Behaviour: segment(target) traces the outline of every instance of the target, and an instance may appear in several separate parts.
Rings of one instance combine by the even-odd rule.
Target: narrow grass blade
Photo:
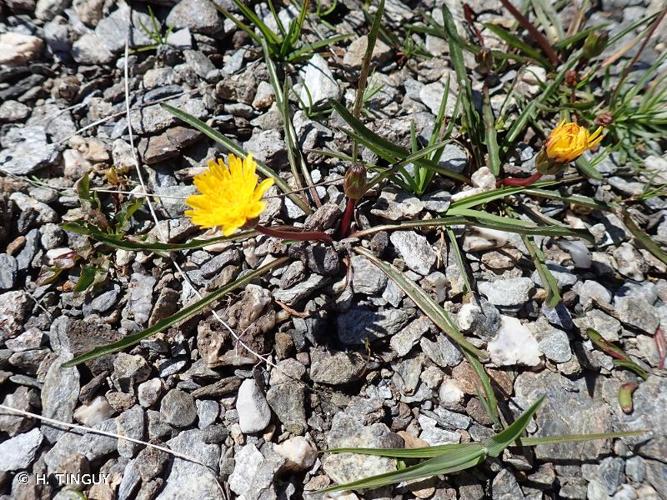
[[[453,251],[456,262],[460,273],[463,278],[465,291],[466,293],[471,292],[474,290],[472,283],[472,278],[468,271],[463,253],[462,253],[455,234],[451,228],[446,228],[446,233],[450,243],[450,251]]]
[[[74,366],[99,357],[105,355],[120,351],[137,344],[142,340],[179,323],[201,312],[208,306],[213,304],[230,292],[245,285],[262,276],[271,270],[284,264],[289,258],[281,257],[245,275],[211,293],[200,300],[182,309],[177,313],[158,322],[154,325],[142,331],[128,336],[117,342],[98,347],[78,356],[63,364],[65,368]]]
[[[563,201],[566,203],[588,207],[604,211],[610,211],[615,208],[611,205],[583,195],[574,194],[570,195],[563,195],[556,191],[554,191],[537,188],[531,186],[523,191],[526,195]]]
[[[580,172],[587,177],[592,179],[601,180],[603,177],[601,173],[583,156],[581,156],[574,162]]]
[[[472,449],[480,447],[480,443],[449,443],[447,444],[415,448],[355,448],[349,447],[328,449],[327,452],[336,454],[345,453],[355,453],[364,455],[411,459],[417,459],[432,458],[440,456],[450,452],[465,449]]]
[[[223,6],[216,2],[213,2],[214,7],[227,18],[231,20],[236,26],[238,28],[245,32],[253,41],[259,45],[261,43],[262,39],[251,27],[244,23],[234,15],[230,12]]]
[[[533,403],[526,411],[509,426],[501,432],[485,442],[485,447],[489,456],[494,457],[498,457],[504,449],[511,445],[521,436],[530,422],[533,416],[542,404],[545,397],[541,396],[538,400]]]
[[[639,244],[653,255],[667,265],[667,253],[656,243],[652,240],[650,236],[640,229],[627,211],[622,211],[622,218],[623,222],[630,232],[635,238]]]
[[[554,436],[536,437],[522,437],[517,440],[517,444],[524,446],[533,446],[557,444],[571,442],[582,442],[596,440],[610,439],[637,436],[648,433],[648,430],[640,430],[636,431],[631,431],[585,434]]]
[[[460,215],[429,220],[408,221],[395,224],[386,224],[355,232],[352,236],[357,237],[367,236],[382,231],[389,231],[411,229],[421,227],[449,227],[459,225],[469,225],[516,233],[557,237],[569,236],[594,241],[592,236],[587,230],[574,229],[558,225],[540,226],[525,221],[498,216],[491,214],[485,214],[484,218],[478,218]]]
[[[563,65],[550,84],[527,105],[516,120],[511,125],[506,135],[503,150],[505,154],[509,151],[523,132],[525,127],[533,118],[538,108],[557,90],[564,80],[566,73],[576,65],[582,52],[579,50],[572,54],[568,62]]]
[[[347,490],[377,488],[385,485],[425,478],[437,475],[449,474],[474,467],[484,461],[488,456],[497,457],[507,447],[514,443],[524,431],[533,415],[537,410],[543,401],[543,396],[527,410],[511,425],[500,433],[482,443],[456,444],[430,448],[407,450],[402,454],[398,454],[396,449],[385,450],[381,449],[374,450],[359,448],[350,448],[334,450],[338,453],[347,452],[408,458],[416,458],[422,456],[428,456],[435,451],[438,455],[415,465],[402,469],[321,490],[323,492],[345,491]]]
[[[511,217],[505,217],[477,210],[455,207],[450,207],[446,214],[448,216],[462,216],[469,220],[474,224],[495,229],[504,230],[521,234],[545,235],[554,236],[570,236],[579,238],[583,238],[589,241],[594,241],[593,237],[587,230],[577,229],[562,225],[549,225],[541,226],[524,220]],[[431,222],[437,221],[439,219],[433,219]]]
[[[500,153],[497,141],[497,131],[495,125],[495,120],[490,101],[488,86],[485,84],[483,88],[483,117],[485,133],[485,140],[487,151],[487,165],[496,178],[500,173],[501,162],[500,159]]]
[[[644,380],[648,379],[648,372],[636,363],[619,347],[606,340],[595,330],[591,328],[586,329],[586,334],[594,345],[596,347],[613,358],[613,364],[622,368],[624,368],[634,372]]]
[[[344,106],[337,102],[331,100],[331,105],[335,110],[348,124],[352,130],[345,132],[349,135],[365,145],[374,152],[384,159],[392,163],[397,163],[407,158],[412,154],[408,150],[379,136],[363,125],[363,123],[352,115]],[[425,158],[422,158],[414,161],[415,165],[432,170],[457,180],[465,182],[468,179],[462,175],[441,167],[436,163]]]
[[[541,66],[549,66],[548,60],[544,58],[541,52],[525,42],[501,26],[491,23],[484,23],[484,26],[506,43],[510,47],[518,50],[528,57],[539,63]]]
[[[353,35],[345,34],[338,35],[335,35],[312,43],[304,44],[298,49],[293,51],[286,57],[289,62],[294,62],[299,60],[304,57],[309,56],[310,54],[330,45],[333,45],[349,38]]]
[[[226,137],[215,130],[199,119],[168,104],[163,103],[160,105],[178,118],[192,126],[220,144],[237,156],[244,158],[248,154],[237,143]],[[307,214],[313,212],[303,198],[293,193],[289,185],[270,168],[261,162],[256,160],[257,168],[263,175],[273,178],[275,183],[286,195],[289,198]]]
[[[458,449],[403,469],[369,477],[364,479],[328,488],[320,491],[322,493],[362,489],[373,489],[390,484],[394,484],[406,481],[412,481],[438,475],[453,473],[476,466],[485,459],[484,450],[480,444],[474,447]]]
[[[463,57],[463,51],[462,47],[459,43],[460,38],[457,31],[456,24],[450,11],[446,4],[443,4],[442,11],[444,28],[449,46],[450,56],[457,78],[459,89],[459,93],[462,93],[462,101],[463,113],[467,130],[473,147],[473,153],[478,164],[482,162],[481,153],[481,121],[473,100],[472,87],[471,81],[468,75]]]
[[[274,45],[277,45],[281,43],[281,39],[267,26],[243,0],[233,0],[234,3],[244,16],[257,27],[262,34],[265,40]]]
[[[477,358],[486,359],[487,355],[482,351],[467,341],[455,325],[445,310],[414,282],[406,278],[404,274],[392,265],[385,262],[379,259],[370,251],[362,247],[357,247],[354,250],[368,259],[381,270],[401,288],[430,319],[454,342],[463,350]]]
[[[500,427],[501,423],[499,417],[497,399],[494,392],[490,378],[483,365],[479,360],[465,352],[466,358],[472,367],[476,374],[482,387],[482,391],[478,395],[482,403],[487,414],[491,420],[496,426]]]
[[[88,226],[74,222],[62,224],[61,227],[66,231],[89,236],[100,242],[115,248],[131,251],[165,252],[190,249],[197,249],[204,248],[211,245],[225,241],[237,241],[255,235],[256,231],[243,231],[231,236],[223,236],[207,239],[194,239],[184,243],[174,243],[142,242],[125,239],[110,235]]]
[[[510,0],[500,0],[502,4],[515,18],[524,29],[526,29],[536,43],[537,43],[548,58],[552,66],[556,66],[559,61],[559,57],[549,42],[543,34],[512,4]]]
[[[553,43],[556,43],[566,37],[561,20],[554,6],[550,2],[546,2],[543,0],[531,0],[536,13],[540,13],[540,18],[544,31],[547,32],[551,26],[556,30],[558,40]],[[549,23],[544,22],[544,17],[548,18]]]
[[[562,300],[556,279],[546,265],[544,260],[544,256],[540,249],[535,246],[533,239],[527,236],[523,236],[522,239],[531,256],[543,284],[547,290],[547,296],[546,303],[548,307],[553,308]]]

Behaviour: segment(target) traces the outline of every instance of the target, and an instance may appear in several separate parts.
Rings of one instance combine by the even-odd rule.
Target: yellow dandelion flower
[[[191,219],[194,224],[204,228],[220,227],[225,236],[231,235],[251,220],[256,219],[266,209],[266,204],[261,198],[274,181],[270,178],[264,180],[258,184],[259,179],[256,173],[256,163],[250,153],[242,160],[231,153],[228,158],[229,167],[222,160],[208,161],[208,170],[194,177],[194,183],[199,193],[188,197],[185,203],[193,209],[185,211],[185,215]]]
[[[575,160],[587,150],[593,149],[597,147],[603,138],[602,133],[603,130],[601,126],[596,131],[591,134],[587,129],[572,122],[566,123],[563,119],[551,133],[546,144],[546,155],[549,160],[556,163],[568,163]]]

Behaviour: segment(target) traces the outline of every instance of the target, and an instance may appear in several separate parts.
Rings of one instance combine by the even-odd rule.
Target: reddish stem
[[[553,66],[557,66],[559,62],[559,58],[556,52],[547,39],[526,16],[521,13],[509,0],[500,0],[504,7],[507,8],[523,28],[527,30],[533,39],[541,48]]]
[[[339,239],[343,239],[349,236],[351,231],[351,225],[357,200],[349,198],[347,198],[347,202],[341,223],[338,230],[338,235]]]
[[[257,225],[254,229],[258,232],[265,235],[286,240],[307,241],[321,241],[326,243],[330,243],[333,241],[331,236],[321,231],[300,231],[293,229],[283,229],[271,228],[259,225]]]
[[[655,342],[658,353],[659,360],[658,367],[660,369],[665,369],[665,361],[667,354],[667,342],[665,338],[663,330],[659,326],[655,333]]]
[[[528,177],[524,178],[517,178],[511,177],[497,180],[497,186],[529,186],[533,184],[541,178],[543,174],[539,172],[537,172],[532,175]]]

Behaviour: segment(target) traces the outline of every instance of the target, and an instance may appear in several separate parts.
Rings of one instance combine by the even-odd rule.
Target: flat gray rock
[[[530,298],[530,294],[534,290],[535,286],[533,282],[530,278],[519,277],[517,278],[502,279],[491,282],[478,282],[478,288],[480,293],[487,297],[488,301],[493,305],[510,307],[515,306],[520,306],[527,302]]]
[[[420,274],[425,276],[429,274],[436,261],[436,256],[435,252],[425,237],[413,231],[396,231],[391,233],[390,240],[398,253],[404,261],[408,268]]]
[[[68,368],[63,368],[61,364],[70,359],[72,355],[65,357],[59,357],[54,360],[47,372],[41,394],[43,416],[68,423],[72,423],[73,412],[78,400],[80,387],[79,372],[76,367]],[[43,432],[48,441],[53,443],[65,432],[56,427],[44,426]]]
[[[0,471],[12,471],[26,469],[31,465],[44,438],[40,430],[35,428],[26,433],[16,435],[15,437],[8,439],[0,443]]]
[[[9,175],[28,175],[54,163],[59,155],[55,145],[47,143],[45,127],[35,126],[30,127],[14,128],[6,135],[3,141],[3,147],[0,151],[0,172]]]

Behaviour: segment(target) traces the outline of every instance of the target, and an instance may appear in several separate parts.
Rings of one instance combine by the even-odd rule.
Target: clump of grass
[[[318,50],[346,39],[350,36],[345,34],[336,35],[319,40],[313,43],[305,43],[301,40],[305,22],[307,18],[310,4],[310,0],[304,0],[302,4],[297,17],[292,19],[286,27],[278,15],[272,0],[268,1],[271,14],[278,28],[278,33],[273,30],[242,0],[233,0],[235,5],[250,25],[244,22],[218,2],[214,2],[215,7],[253,40],[259,46],[265,44],[272,59],[281,62],[292,62],[307,58]]]

